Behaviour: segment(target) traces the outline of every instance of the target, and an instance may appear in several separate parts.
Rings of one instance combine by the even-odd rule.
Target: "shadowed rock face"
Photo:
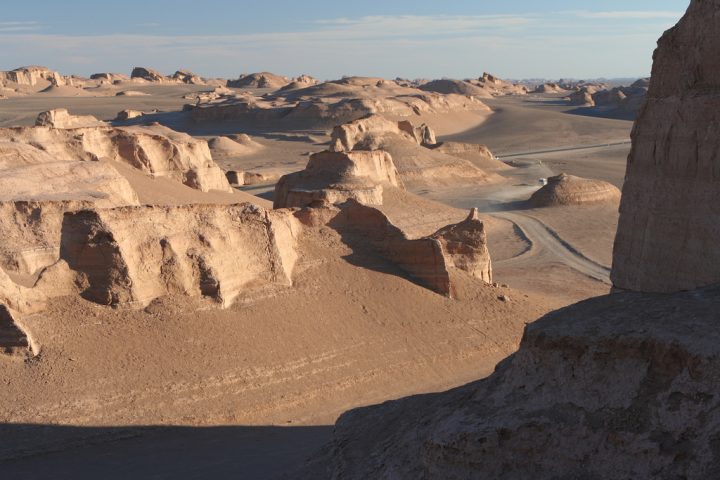
[[[615,286],[622,289],[651,292],[671,292],[691,289],[720,282],[720,250],[716,244],[720,234],[720,159],[717,154],[720,146],[720,63],[717,53],[720,49],[720,0],[693,1],[686,16],[660,39],[655,58],[646,106],[642,110],[632,133],[633,147],[629,157],[614,251],[612,279]]]
[[[716,478],[720,471],[717,442],[720,425],[720,378],[720,338],[717,328],[717,312],[720,307],[720,291],[716,289],[667,296],[625,293],[592,299],[547,315],[527,327],[519,351],[500,364],[491,377],[444,393],[412,397],[346,413],[337,421],[334,441],[308,470],[291,478],[314,479],[510,479],[575,479],[676,478],[699,479]]]
[[[370,248],[408,274],[419,284],[442,295],[453,297],[455,293],[453,282],[453,270],[459,270],[487,283],[492,282],[492,268],[484,226],[475,208],[463,222],[446,226],[429,236],[412,238],[396,225],[379,209],[365,205],[351,199],[337,207],[318,201],[312,207],[295,212],[302,223],[315,227],[326,224],[340,232],[347,244],[354,248]]]
[[[171,294],[211,297],[226,307],[243,291],[262,286],[290,284],[292,271],[296,259],[294,219],[289,212],[269,212],[249,204],[232,205],[194,205],[170,207],[132,207],[72,212],[65,215],[62,232],[61,256],[73,270],[85,277],[87,286],[82,294],[88,299],[102,304],[144,306],[155,298]]]
[[[26,356],[33,354],[28,337],[24,331],[16,324],[12,315],[5,305],[0,304],[0,354],[4,354],[16,356]]]

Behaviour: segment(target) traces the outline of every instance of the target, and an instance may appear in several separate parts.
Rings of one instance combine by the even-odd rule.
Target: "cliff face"
[[[685,17],[661,38],[656,53],[646,106],[642,110],[632,133],[633,145],[628,164],[621,205],[618,231],[615,243],[612,279],[615,286],[622,289],[651,292],[672,292],[704,286],[720,281],[720,251],[717,247],[717,239],[720,235],[720,160],[717,155],[720,145],[720,62],[717,53],[720,49],[720,0],[693,1]]]
[[[112,305],[144,306],[155,298],[171,294],[213,298],[226,307],[244,290],[265,285],[286,285],[291,283],[291,276],[296,257],[294,239],[294,220],[288,212],[269,212],[249,204],[231,205],[192,205],[172,207],[127,207],[99,210],[84,210],[66,213],[62,230],[61,258],[84,279],[83,297],[98,303]]]

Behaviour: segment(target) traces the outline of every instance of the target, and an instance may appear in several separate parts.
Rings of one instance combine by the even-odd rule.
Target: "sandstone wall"
[[[685,17],[661,38],[656,53],[646,105],[639,115],[632,133],[633,145],[628,161],[611,277],[615,286],[622,289],[652,292],[671,292],[690,289],[720,282],[720,248],[716,245],[720,234],[720,159],[717,154],[720,144],[720,63],[717,53],[720,48],[720,0],[693,1]]]

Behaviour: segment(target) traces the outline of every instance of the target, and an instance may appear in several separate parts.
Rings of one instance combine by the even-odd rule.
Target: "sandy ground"
[[[268,478],[293,469],[330,437],[332,421],[346,409],[412,394],[442,390],[486,376],[497,362],[515,349],[524,325],[548,311],[610,290],[606,279],[617,218],[617,205],[529,209],[523,204],[538,187],[538,179],[562,172],[606,180],[621,187],[628,146],[513,156],[514,169],[503,172],[506,181],[491,185],[417,188],[419,199],[398,193],[386,199],[385,214],[412,235],[425,235],[466,216],[469,208],[479,207],[486,222],[496,281],[511,288],[496,288],[465,281],[459,300],[449,300],[417,286],[371,252],[352,250],[331,230],[306,237],[294,288],[253,293],[228,310],[177,298],[157,301],[144,311],[111,310],[76,299],[61,299],[46,313],[24,320],[42,347],[41,355],[29,363],[0,359],[0,471],[9,477],[54,478],[61,471],[71,478],[200,478],[231,475],[241,478]],[[149,118],[202,137],[245,132],[264,147],[250,155],[218,159],[221,168],[279,174],[303,169],[309,152],[323,150],[328,131],[282,131],[239,124],[193,125],[180,112],[186,93],[208,88],[187,86],[134,86],[125,88],[152,94],[138,97],[60,97],[35,95],[0,101],[0,126],[32,124],[38,112],[57,107],[110,120],[122,109],[163,111]],[[632,122],[575,115],[551,95],[488,100],[494,114],[435,115],[423,118],[443,139],[487,144],[499,155],[622,141],[628,138]],[[274,185],[247,186],[234,194],[205,194],[120,167],[120,171],[140,193],[141,202],[160,203],[251,201],[267,207]]]

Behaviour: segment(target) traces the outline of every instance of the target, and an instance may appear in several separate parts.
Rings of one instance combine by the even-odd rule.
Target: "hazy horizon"
[[[335,5],[325,0],[303,5],[281,1],[269,7],[216,0],[201,3],[185,1],[159,1],[149,5],[137,0],[129,0],[98,12],[91,2],[81,0],[69,5],[41,0],[32,4],[4,6],[4,18],[0,23],[0,39],[6,47],[1,57],[0,69],[7,70],[30,64],[43,65],[66,74],[88,75],[105,71],[129,73],[133,66],[151,67],[167,74],[184,67],[206,77],[236,77],[242,73],[265,71],[291,76],[306,73],[326,80],[346,75],[419,78],[473,78],[486,71],[505,78],[521,79],[532,78],[632,78],[648,76],[657,38],[680,18],[688,4],[686,0],[637,1],[633,2],[607,1],[600,7],[587,6],[578,10],[576,3],[563,0],[546,1],[539,11],[537,3],[519,0],[500,5],[479,5],[468,0],[445,5],[434,2],[394,2],[390,5],[372,0],[359,5]]]

